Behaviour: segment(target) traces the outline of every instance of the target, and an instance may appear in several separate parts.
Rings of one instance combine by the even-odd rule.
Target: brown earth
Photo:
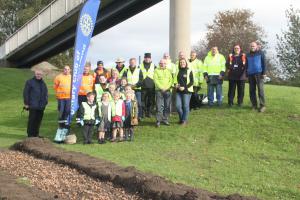
[[[0,199],[3,200],[17,199],[28,200],[49,200],[56,199],[54,194],[53,195],[31,186],[31,185],[26,182],[26,179],[22,179],[19,177],[11,175],[4,171],[3,172],[0,168]],[[9,151],[0,150],[0,154],[2,153],[6,153]]]
[[[113,200],[117,199],[126,200],[140,200],[141,198],[136,195],[128,194],[121,188],[114,187],[112,183],[99,181],[90,177],[85,174],[81,173],[77,170],[66,166],[49,161],[36,158],[28,154],[16,151],[9,151],[5,152],[0,152],[0,169],[4,170],[8,173],[19,177],[17,180],[18,182],[49,193],[58,198],[72,200],[82,199]]]
[[[55,147],[48,139],[34,138],[28,138],[21,142],[14,144],[11,149],[25,152],[37,158],[53,161],[58,164],[65,165],[84,173],[90,177],[106,182],[111,182],[116,187],[123,187],[127,192],[137,194],[144,199],[179,200],[258,200],[254,197],[245,197],[238,194],[235,194],[227,196],[223,196],[197,188],[190,187],[182,184],[176,184],[169,181],[164,178],[150,174],[141,172],[132,167],[123,168],[111,162],[86,155],[81,153],[65,151],[65,150]]]

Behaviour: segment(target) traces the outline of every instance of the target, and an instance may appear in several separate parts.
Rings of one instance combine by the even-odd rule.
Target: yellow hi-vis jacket
[[[190,59],[189,62],[189,68],[193,71],[194,85],[194,86],[198,87],[201,86],[201,85],[204,81],[203,73],[204,71],[204,66],[202,61],[196,58],[196,59],[192,61]]]
[[[213,57],[211,51],[209,51],[207,56],[206,57],[204,61],[204,74],[207,74],[208,76],[215,75],[220,75],[224,73],[225,72],[225,68],[226,60],[224,56],[222,54],[218,53],[214,56]]]
[[[172,87],[173,81],[172,75],[170,71],[167,69],[156,68],[154,72],[154,80],[153,78],[155,85],[155,89],[158,90],[168,90]]]

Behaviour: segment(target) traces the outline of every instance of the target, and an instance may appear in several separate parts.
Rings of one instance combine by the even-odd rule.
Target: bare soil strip
[[[81,181],[78,172],[79,171],[85,174],[83,180],[96,181],[91,184],[82,184],[90,186],[86,187],[81,186],[77,188],[79,194],[69,192],[68,197],[75,195],[79,195],[79,200],[82,194],[82,200],[100,181],[104,182],[111,190],[112,195],[115,195],[115,189],[119,190],[121,186],[126,192],[126,196],[120,196],[118,195],[111,199],[137,199],[140,197],[144,199],[178,200],[258,200],[254,197],[244,197],[238,194],[230,195],[226,197],[197,188],[190,187],[182,184],[176,184],[166,180],[165,178],[141,172],[132,167],[123,168],[111,162],[86,155],[81,153],[73,152],[69,152],[59,148],[56,148],[48,139],[32,138],[28,138],[21,142],[15,144],[11,149],[25,152],[37,158],[45,160],[50,167],[47,171],[49,173],[42,173],[37,175],[36,179],[41,180],[41,176],[57,176],[59,184],[65,184],[65,187],[76,187],[71,184],[79,184]],[[55,175],[50,173],[57,164],[61,164],[59,166],[61,171],[68,171],[67,175]],[[73,178],[69,179],[68,177],[74,174],[76,174]],[[87,199],[92,199],[93,195],[89,195]],[[96,191],[104,188],[99,186]],[[58,191],[60,195],[65,191]],[[110,199],[110,195],[108,191],[108,199]],[[53,188],[48,190],[53,192]],[[130,194],[139,194],[137,195],[127,195]],[[50,161],[54,161],[56,164]],[[121,192],[123,195],[125,192]],[[29,161],[30,163],[34,161]]]
[[[121,188],[114,187],[111,182],[104,182],[98,181],[84,174],[80,173],[75,169],[48,161],[34,158],[34,157],[24,153],[15,151],[8,151],[6,152],[0,152],[0,168],[11,174],[19,177],[18,182],[27,186],[33,188],[34,188],[54,194],[52,198],[73,199],[88,199],[111,200],[119,199],[126,200],[135,200],[142,199],[135,195],[129,195]]]

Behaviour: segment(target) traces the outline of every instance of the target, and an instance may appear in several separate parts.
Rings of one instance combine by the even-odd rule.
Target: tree
[[[259,41],[263,48],[266,48],[265,35],[263,28],[252,21],[253,14],[250,10],[244,9],[234,9],[236,10],[231,10],[219,12],[216,14],[212,24],[207,24],[207,33],[204,40],[207,44],[204,44],[204,48],[198,45],[194,47],[195,50],[200,49],[207,52],[210,48],[214,46],[218,46],[220,52],[225,55],[231,53],[234,44],[240,44],[243,50],[249,49],[249,43],[253,41]],[[204,54],[202,53],[198,51],[198,54]]]
[[[277,57],[282,68],[283,72],[286,76],[285,78],[289,81],[300,85],[300,80],[299,82],[300,74],[300,10],[291,7],[286,10],[286,17],[288,21],[287,30],[282,32],[282,36],[277,35],[277,45],[276,49],[277,53]]]

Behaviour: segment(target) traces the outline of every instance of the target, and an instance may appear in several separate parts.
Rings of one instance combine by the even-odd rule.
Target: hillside
[[[80,139],[79,144],[69,146],[61,144],[61,147],[71,150],[78,151],[109,160],[124,166],[134,166],[143,171],[161,175],[173,181],[178,182],[224,194],[237,192],[244,195],[251,195],[270,200],[279,199],[300,199],[300,88],[292,87],[265,85],[267,108],[266,113],[259,113],[251,111],[249,104],[248,90],[246,91],[245,104],[242,108],[234,107],[230,109],[226,106],[227,97],[227,82],[223,86],[225,99],[223,106],[219,108],[215,107],[210,109],[206,107],[191,113],[188,127],[182,127],[176,124],[178,115],[171,116],[171,127],[155,128],[155,119],[146,119],[136,130],[135,141],[131,143],[121,143],[100,145],[96,144],[88,146],[82,145],[81,131],[77,128],[72,129]],[[1,96],[0,103],[0,147],[8,147],[12,144],[26,137],[27,112],[21,113],[23,104],[22,99],[22,92],[25,81],[32,76],[32,72],[25,70],[0,68],[0,92]],[[57,119],[56,102],[52,87],[52,80],[47,80],[50,96],[49,105],[46,110],[41,130],[42,135],[52,139],[57,127],[56,123]]]

